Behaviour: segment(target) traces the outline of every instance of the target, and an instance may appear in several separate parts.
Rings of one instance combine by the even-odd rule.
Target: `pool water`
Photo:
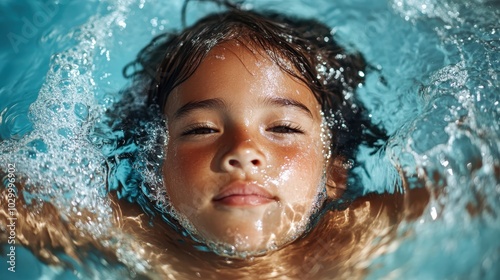
[[[366,84],[358,90],[358,97],[368,109],[373,122],[385,128],[391,136],[382,150],[375,151],[363,146],[353,161],[353,175],[349,185],[360,193],[391,192],[403,186],[396,167],[401,169],[410,188],[427,187],[431,192],[431,199],[422,216],[413,221],[403,222],[386,252],[370,262],[367,278],[442,279],[498,279],[500,275],[500,163],[500,5],[498,1],[476,0],[394,0],[390,1],[346,0],[291,1],[255,0],[244,4],[257,9],[269,9],[318,19],[331,26],[336,39],[349,49],[359,50],[373,68],[366,76]],[[144,0],[62,1],[5,1],[0,4],[0,61],[0,139],[0,161],[2,165],[15,164],[17,176],[24,177],[29,185],[44,186],[24,190],[24,197],[40,201],[49,201],[68,215],[78,215],[84,209],[92,211],[96,218],[81,221],[76,227],[97,237],[108,229],[111,212],[104,183],[125,185],[124,196],[134,197],[125,186],[136,184],[130,170],[148,171],[136,163],[123,161],[109,170],[107,158],[127,151],[118,151],[110,139],[123,137],[120,133],[101,130],[106,119],[104,112],[119,101],[127,82],[122,76],[122,69],[153,36],[168,30],[181,28],[182,0],[173,0],[166,3]],[[127,268],[104,264],[97,251],[83,263],[74,262],[75,271],[42,265],[29,251],[19,247],[17,251],[17,272],[7,271],[7,244],[1,253],[0,279],[69,279],[93,277],[110,279],[123,277]],[[213,4],[194,1],[189,4],[187,24],[218,8]],[[140,271],[144,263],[121,251],[122,263]],[[121,149],[139,149],[131,143]]]

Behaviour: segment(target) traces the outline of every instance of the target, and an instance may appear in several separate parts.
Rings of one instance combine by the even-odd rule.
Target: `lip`
[[[236,181],[229,184],[221,190],[222,191],[213,198],[213,202],[217,204],[228,206],[257,206],[270,203],[277,200],[275,196],[274,196],[258,184],[250,182]]]

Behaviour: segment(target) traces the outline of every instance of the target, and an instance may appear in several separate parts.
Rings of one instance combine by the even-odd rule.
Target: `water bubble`
[[[88,106],[85,105],[81,103],[76,103],[74,107],[74,112],[77,117],[82,120],[87,120],[87,119],[89,115],[89,111]]]
[[[352,169],[354,165],[354,161],[353,159],[350,159],[346,160],[343,164],[343,168],[347,170]]]
[[[64,79],[59,82],[58,87],[63,95],[70,95],[74,92],[75,88],[74,87],[74,83],[70,80],[72,79]]]
[[[32,147],[33,148],[37,151],[39,152],[46,153],[48,148],[46,143],[41,139],[40,138],[38,139],[33,140],[27,144],[28,147]]]
[[[54,113],[59,113],[62,109],[62,108],[59,103],[51,102],[47,102],[47,108]]]
[[[87,92],[87,89],[83,86],[77,86],[75,92],[79,94],[83,94]]]
[[[89,67],[88,67],[84,65],[85,66],[80,66],[78,67],[79,73],[78,71],[79,75],[84,75],[89,71]],[[86,62],[86,61],[87,60],[83,61]]]
[[[56,73],[57,72],[61,69],[61,65],[57,63],[53,63],[51,67],[52,71]]]
[[[72,78],[76,75],[75,74],[73,71],[75,67],[71,64],[65,64],[61,67],[60,72],[60,74],[61,78],[66,79]]]
[[[73,133],[71,129],[66,127],[62,127],[64,128],[60,128],[57,130],[58,134],[66,138],[72,138],[74,137]]]

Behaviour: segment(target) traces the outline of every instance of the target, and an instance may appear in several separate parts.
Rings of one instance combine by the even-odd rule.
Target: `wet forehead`
[[[258,50],[251,45],[245,45],[238,41],[234,40],[220,44],[212,49],[192,76],[185,82],[173,90],[167,103],[166,110],[167,115],[174,110],[189,101],[220,97],[213,94],[231,91],[243,102],[256,96],[263,96],[276,94],[299,101],[305,104],[313,111],[318,111],[319,105],[311,91],[304,83],[284,71],[262,50]]]

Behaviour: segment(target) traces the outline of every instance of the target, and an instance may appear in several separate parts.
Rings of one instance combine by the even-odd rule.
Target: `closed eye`
[[[300,126],[292,124],[282,124],[278,125],[275,125],[268,129],[268,131],[276,133],[285,134],[291,134],[293,133],[304,134],[304,132]]]
[[[218,129],[208,126],[210,125],[202,124],[198,124],[189,127],[181,133],[182,136],[193,135],[203,135],[207,134],[218,133],[219,131]]]

